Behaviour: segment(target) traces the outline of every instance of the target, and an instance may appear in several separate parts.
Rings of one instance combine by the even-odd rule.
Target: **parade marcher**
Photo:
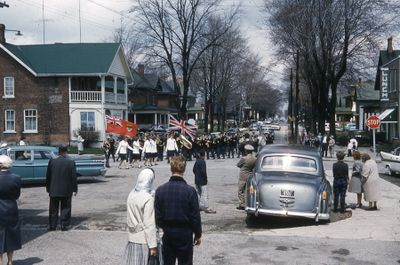
[[[109,162],[110,154],[110,137],[108,136],[103,142],[103,151],[105,155],[105,166],[108,168],[110,168]]]
[[[197,192],[199,199],[199,205],[200,211],[204,211],[206,213],[210,214],[214,214],[217,212],[209,208],[208,201],[208,194],[207,183],[208,185],[207,169],[205,159],[205,153],[203,149],[198,152],[198,156],[195,163],[193,167],[193,172],[195,176],[195,184]]]
[[[178,147],[176,141],[176,140],[173,133],[172,132],[170,136],[167,140],[166,146],[167,156],[168,163],[170,162],[170,158],[176,156],[178,151]]]
[[[157,152],[157,161],[163,161],[163,157],[164,153],[165,142],[163,137],[157,136],[156,140]]]
[[[345,156],[344,152],[340,151],[336,153],[336,155],[338,160],[337,162],[333,164],[333,176],[334,180],[333,184],[334,200],[334,212],[338,212],[338,205],[340,199],[340,212],[345,212],[345,199],[347,187],[348,182],[349,178],[348,166],[343,160]]]
[[[21,184],[21,180],[19,176],[11,173],[9,170],[12,165],[12,161],[8,156],[2,155],[0,157],[0,265],[3,265],[3,254],[6,253],[8,261],[7,265],[13,265],[13,254],[15,250],[21,249],[21,235],[17,200],[20,196]]]
[[[363,164],[360,159],[361,155],[359,151],[354,151],[353,156],[354,161],[352,170],[352,174],[350,182],[349,181],[348,191],[353,193],[357,193],[357,203],[356,207],[361,208],[362,206],[362,191],[363,193],[362,184],[362,175]]]
[[[78,155],[81,155],[82,154],[84,149],[83,142],[85,141],[80,134],[79,132],[77,138],[77,143]]]
[[[145,141],[143,147],[144,157],[145,159],[144,166],[148,166],[148,167],[152,166],[151,159],[152,153],[152,148],[150,140],[150,136],[146,135],[145,137]]]
[[[120,160],[118,168],[120,169],[123,163],[125,168],[125,169],[129,169],[127,162],[127,155],[128,151],[126,150],[131,149],[129,150],[133,151],[133,148],[129,146],[128,141],[127,143],[128,137],[126,136],[119,142],[118,147],[116,152],[118,155]]]
[[[64,231],[69,230],[70,226],[71,213],[72,197],[73,193],[76,195],[78,191],[77,178],[75,162],[67,157],[67,146],[59,146],[59,155],[57,158],[51,159],[48,164],[46,176],[46,190],[49,194],[50,199],[49,210],[49,230],[51,231],[56,230],[59,212],[60,208],[60,214],[61,230]]]
[[[239,152],[243,155],[241,156],[245,156],[246,154],[244,147],[249,144],[253,146],[254,150],[257,150],[257,144],[251,139],[249,134],[247,133],[245,133],[244,136],[244,140],[240,143],[239,148]]]
[[[151,136],[149,139],[150,143],[150,166],[157,165],[156,161],[157,155],[157,149],[156,138],[155,136]]]
[[[109,140],[108,140],[110,144],[110,148],[109,151],[110,156],[112,156],[113,160],[114,163],[115,161],[115,140],[110,134],[109,136]]]
[[[132,145],[133,150],[132,153],[132,157],[133,159],[131,163],[131,165],[134,169],[136,167],[141,168],[140,162],[140,150],[142,149],[140,145],[138,138],[137,138],[133,140]]]
[[[162,248],[162,253],[164,264],[169,265],[173,265],[178,259],[178,264],[182,264],[189,265],[193,264],[193,245],[200,245],[202,232],[200,211],[197,193],[195,189],[187,184],[183,177],[186,166],[186,159],[182,156],[177,156],[170,159],[171,170],[172,176],[168,182],[158,187],[155,194],[155,213],[157,226],[163,229]]]
[[[249,144],[248,144],[244,146],[245,156],[242,157],[237,164],[237,168],[238,166],[240,168],[240,172],[238,184],[238,194],[239,204],[237,208],[239,210],[244,210],[245,208],[245,190],[246,184],[248,179],[251,175],[256,162],[256,158],[253,154],[254,150],[255,150],[253,146]]]
[[[334,156],[335,152],[335,148],[334,148],[336,143],[335,142],[333,135],[331,135],[329,140],[328,145],[329,152],[331,159]]]
[[[152,186],[154,179],[154,170],[147,168],[142,170],[138,176],[136,185],[129,195],[127,201],[127,215],[128,241],[123,258],[123,265],[147,264],[149,257],[157,255],[157,237],[155,221],[154,202]]]
[[[351,157],[352,155],[353,147],[353,143],[349,140],[348,144],[347,145],[347,157]]]
[[[371,159],[368,153],[362,153],[361,158],[363,163],[362,176],[363,188],[364,196],[364,200],[369,202],[369,207],[365,210],[378,210],[377,206],[377,202],[381,197],[380,185],[380,181],[378,167],[375,161]]]

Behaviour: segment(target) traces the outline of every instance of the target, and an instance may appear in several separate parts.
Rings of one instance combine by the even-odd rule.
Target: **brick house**
[[[0,24],[0,90],[3,94],[0,105],[0,109],[3,113],[0,117],[1,142],[15,143],[21,136],[25,136],[28,143],[60,144],[75,143],[77,130],[99,132],[99,141],[102,141],[105,135],[105,115],[110,115],[126,119],[128,114],[128,101],[127,84],[133,80],[121,45],[116,43],[72,43],[64,44],[60,43],[41,45],[15,45],[5,42],[5,26]]]

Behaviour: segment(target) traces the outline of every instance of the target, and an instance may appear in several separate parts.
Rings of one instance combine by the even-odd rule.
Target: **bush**
[[[84,142],[83,143],[85,148],[86,148],[90,147],[92,143],[95,143],[99,141],[100,137],[100,132],[98,131],[86,131],[80,130],[78,131],[81,136],[84,140]]]

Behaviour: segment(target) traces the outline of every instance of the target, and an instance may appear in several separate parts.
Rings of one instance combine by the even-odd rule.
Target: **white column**
[[[101,77],[101,101],[104,108],[105,98],[105,76],[101,76],[100,79]]]
[[[134,114],[134,122],[136,125],[136,114]]]
[[[114,80],[114,103],[117,103],[117,77],[115,76],[113,76]]]
[[[362,107],[360,107],[359,112],[359,130],[364,130],[364,108]]]
[[[158,124],[157,119],[158,121],[157,116],[158,116],[156,112],[154,115],[154,118],[155,116],[154,123],[157,125]]]

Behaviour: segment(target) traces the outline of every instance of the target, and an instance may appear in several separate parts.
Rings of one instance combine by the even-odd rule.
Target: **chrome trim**
[[[317,218],[323,220],[327,220],[330,218],[330,214],[326,213],[309,213],[292,211],[284,210],[272,210],[253,208],[247,207],[246,206],[245,211],[249,213],[254,213],[257,217],[257,215],[276,216],[300,217],[306,217],[304,218],[315,219],[317,222]]]
[[[100,171],[102,176],[106,176],[105,175],[107,171],[107,169],[101,169]]]

